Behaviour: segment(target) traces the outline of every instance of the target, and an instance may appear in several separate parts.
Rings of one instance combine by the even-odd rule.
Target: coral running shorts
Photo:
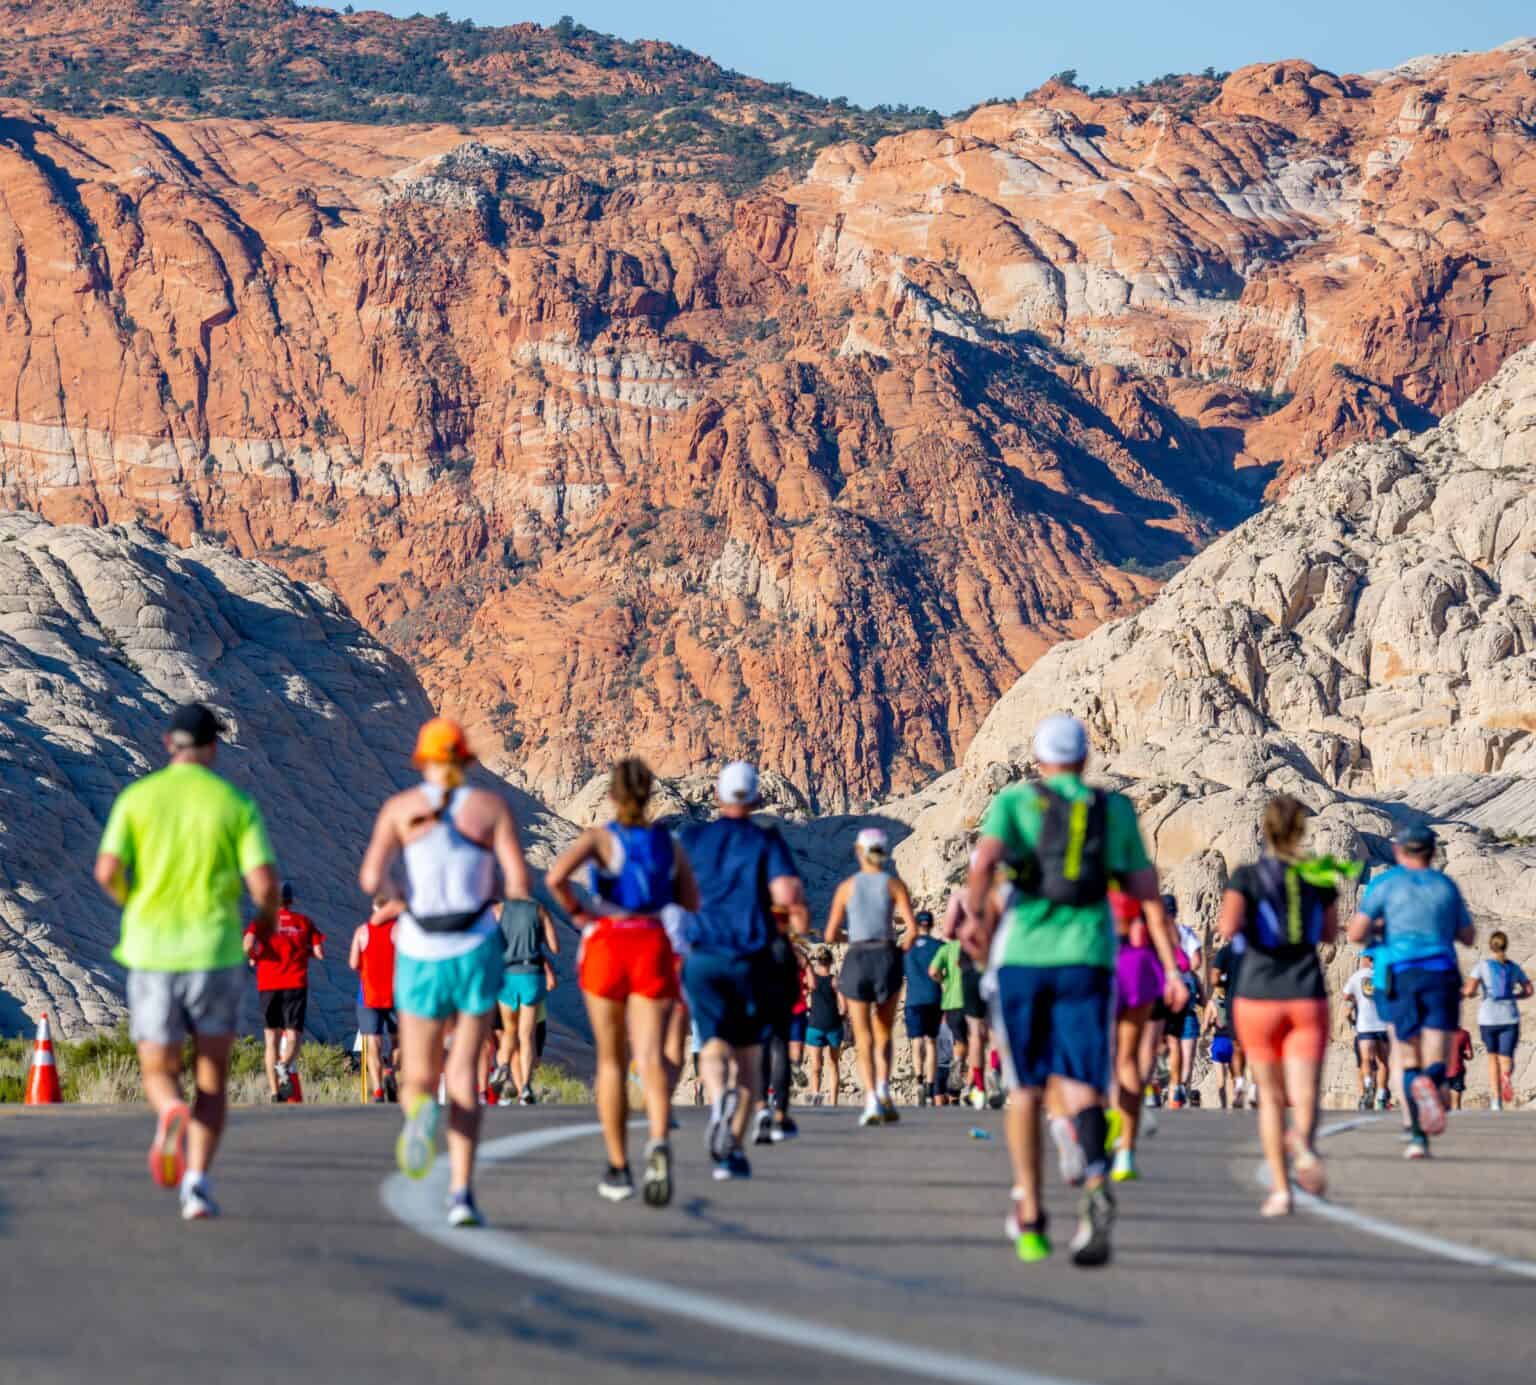
[[[583,993],[618,1002],[635,995],[652,1000],[674,1000],[679,994],[676,959],[666,930],[657,918],[611,919],[604,917],[584,930],[578,961],[578,982]]]

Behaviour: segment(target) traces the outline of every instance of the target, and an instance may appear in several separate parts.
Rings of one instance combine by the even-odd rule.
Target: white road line
[[[1322,1218],[1370,1235],[1455,1262],[1536,1280],[1536,1263],[1469,1246],[1377,1218],[1342,1205],[1317,1198],[1293,1185],[1293,1197],[1296,1205]],[[1385,1116],[1372,1115],[1336,1123],[1317,1131],[1319,1140],[1383,1121]],[[1263,1186],[1269,1186],[1267,1166],[1260,1164],[1257,1181]]]
[[[694,1320],[707,1326],[853,1362],[868,1369],[877,1367],[911,1376],[947,1381],[958,1379],[982,1385],[1083,1385],[1058,1378],[930,1349],[760,1309],[722,1297],[681,1288],[562,1255],[502,1229],[449,1229],[443,1217],[448,1174],[441,1159],[431,1176],[416,1183],[397,1173],[383,1182],[380,1196],[386,1209],[408,1227],[440,1245],[522,1275],[551,1282],[580,1293],[594,1294],[648,1311]],[[550,1146],[599,1134],[601,1126],[593,1122],[534,1131],[488,1142],[478,1151],[481,1164],[505,1162]]]

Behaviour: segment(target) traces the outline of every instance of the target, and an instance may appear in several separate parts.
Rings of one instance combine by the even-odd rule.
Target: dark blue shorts
[[[1513,1057],[1519,1042],[1520,1030],[1519,1023],[1494,1026],[1481,1026],[1481,1036],[1487,1051],[1490,1055]]]
[[[737,1048],[762,1044],[771,1036],[780,988],[776,969],[768,950],[745,956],[695,950],[684,961],[682,984],[701,1045],[717,1038]]]
[[[1180,1017],[1177,1017],[1170,1028],[1176,1028],[1175,1036],[1182,1040],[1197,1040],[1200,1035],[1200,1020],[1198,1015],[1192,1007]]]
[[[379,1009],[358,1004],[356,1008],[357,1026],[360,1033],[365,1036],[378,1036],[384,1033],[395,1034],[398,1029],[395,1012],[392,1008]]]
[[[936,1039],[943,1020],[943,1012],[941,1006],[937,1004],[909,1006],[905,1008],[905,1027],[909,1040],[921,1039]]]
[[[788,1029],[788,1042],[792,1044],[804,1044],[808,1028],[808,1016],[805,1012],[791,1016]]]
[[[1377,993],[1378,1007],[1399,1041],[1410,1041],[1425,1029],[1453,1034],[1460,1026],[1461,985],[1458,972],[1452,969],[1437,970],[1409,967],[1393,970],[1390,997],[1384,1000],[1378,987]]]
[[[1114,978],[1111,970],[1090,966],[1034,967],[1009,965],[997,969],[997,993],[992,1005],[992,1024],[1001,1036],[1007,1080],[1011,1087],[1040,1088],[1051,1075],[1081,1082],[1100,1092],[1107,1091],[1111,1080],[1114,1007]]]
[[[806,1045],[810,1048],[829,1048],[840,1049],[843,1045],[844,1037],[842,1027],[829,1030],[823,1030],[812,1026],[807,1029]]]

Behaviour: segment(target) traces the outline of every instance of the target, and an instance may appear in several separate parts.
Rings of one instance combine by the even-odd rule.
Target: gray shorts
[[[133,970],[128,974],[127,995],[130,1012],[130,1034],[135,1043],[180,1045],[190,1033],[211,1038],[234,1033],[238,1026],[238,1013],[246,982],[247,967],[238,965],[217,970],[177,972]]]

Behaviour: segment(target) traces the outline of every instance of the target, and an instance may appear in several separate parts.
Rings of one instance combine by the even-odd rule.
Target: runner
[[[1466,1083],[1466,1064],[1474,1055],[1471,1037],[1466,1028],[1459,1028],[1453,1038],[1447,1061],[1447,1084],[1450,1095],[1451,1108],[1457,1110],[1462,1109]]]
[[[1007,1231],[1021,1261],[1041,1261],[1052,1252],[1041,1194],[1039,1119],[1046,1084],[1054,1084],[1054,1101],[1073,1124],[1082,1156],[1084,1186],[1078,1229],[1070,1245],[1075,1265],[1090,1267],[1109,1263],[1115,1206],[1107,1181],[1105,1093],[1110,1084],[1116,941],[1106,902],[1110,876],[1118,878],[1126,892],[1148,903],[1162,924],[1157,877],[1146,854],[1133,806],[1124,795],[1088,787],[1081,778],[1089,750],[1086,728],[1072,716],[1051,716],[1036,729],[1032,752],[1043,781],[1013,784],[999,792],[986,814],[970,865],[961,942],[975,961],[991,957],[993,1023],[1002,1041],[1010,1093],[1006,1130],[1014,1177]],[[997,867],[1006,863],[1014,868],[1019,894],[1000,927],[988,900]],[[1186,1002],[1182,984],[1175,974],[1165,982],[1165,997],[1176,1010]]]
[[[1231,1017],[1231,1001],[1224,987],[1218,987],[1213,993],[1206,1007],[1205,1022],[1207,1032],[1211,1034],[1210,1059],[1217,1073],[1219,1102],[1222,1109],[1228,1109],[1231,1096],[1232,1077],[1233,1041],[1234,1032]]]
[[[687,854],[664,826],[646,823],[655,779],[644,761],[632,757],[615,763],[610,778],[610,796],[615,816],[608,826],[588,829],[558,858],[546,877],[549,888],[573,919],[584,926],[578,973],[597,1047],[597,1101],[609,1163],[597,1189],[609,1201],[622,1201],[634,1195],[626,1148],[626,1079],[632,1053],[643,1089],[649,1128],[643,1180],[643,1199],[652,1207],[666,1206],[672,1197],[671,1094],[663,1049],[670,1010],[678,992],[676,959],[661,914],[672,903],[689,912],[699,906],[698,892]],[[571,888],[570,879],[583,864],[589,864],[592,907],[585,909]]]
[[[395,934],[396,920],[406,905],[386,892],[374,896],[372,916],[355,930],[349,950],[348,966],[359,973],[360,993],[357,1005],[357,1019],[369,1092],[374,1103],[385,1103],[388,1099],[383,1050],[386,1042],[398,1034],[398,1026],[394,1008]]]
[[[1293,1108],[1294,1131],[1289,1142],[1296,1180],[1310,1194],[1321,1196],[1326,1187],[1325,1169],[1314,1145],[1321,1071],[1328,1040],[1328,1004],[1317,946],[1335,941],[1338,931],[1336,903],[1339,874],[1332,864],[1309,860],[1301,854],[1308,810],[1292,796],[1278,795],[1266,805],[1261,822],[1266,851],[1257,864],[1243,865],[1232,876],[1224,892],[1216,932],[1229,942],[1241,935],[1245,946],[1234,995],[1233,1018],[1252,1067],[1261,1098],[1259,1113],[1260,1134],[1273,1185],[1260,1213],[1266,1217],[1290,1216],[1293,1206],[1287,1165],[1286,1106]]]
[[[982,970],[961,945],[958,934],[969,918],[965,901],[965,891],[962,886],[951,893],[942,930],[949,940],[943,944],[930,969],[930,976],[941,984],[941,1005],[957,1049],[963,1054],[967,1075],[965,1094],[961,1099],[979,1111],[986,1103],[983,1067],[988,1040],[987,1006],[982,996]]]
[[[798,1135],[798,1125],[788,1113],[792,1083],[790,1050],[795,1029],[795,1009],[804,997],[797,950],[787,933],[788,923],[787,910],[773,909],[775,933],[769,948],[770,972],[774,984],[762,995],[771,1029],[762,1049],[760,1081],[765,1095],[764,1105],[756,1113],[754,1143],[769,1144],[782,1142]]]
[[[549,959],[560,954],[559,940],[552,916],[533,899],[507,900],[501,907],[498,923],[503,942],[503,979],[497,1002],[501,1023],[496,1065],[487,1084],[498,1099],[509,1104],[514,1091],[520,1105],[534,1105],[533,1077],[537,1065],[536,1036],[539,1009],[556,983]]]
[[[777,933],[771,910],[785,910],[792,935],[803,936],[808,927],[802,884],[787,846],[776,829],[762,827],[750,819],[759,798],[758,774],[751,765],[737,760],[723,768],[716,783],[719,815],[714,821],[685,828],[681,837],[698,879],[700,905],[686,925],[690,950],[684,964],[683,985],[701,1040],[700,1067],[711,1106],[706,1138],[716,1181],[751,1177],[751,1166],[740,1145],[760,1096],[761,1047],[772,1031],[761,1001],[775,986],[769,947]]]
[[[1519,1040],[1519,1002],[1533,995],[1533,986],[1523,969],[1508,958],[1508,937],[1503,931],[1496,931],[1488,939],[1492,957],[1479,962],[1465,985],[1464,996],[1473,997],[1481,991],[1483,998],[1479,1006],[1478,1021],[1489,1063],[1491,1109],[1499,1111],[1516,1100],[1512,1083],[1513,1059]]]
[[[161,1187],[178,1189],[182,1219],[190,1221],[218,1216],[208,1176],[225,1123],[229,1063],[244,986],[245,958],[239,912],[242,881],[256,908],[251,938],[264,939],[276,926],[280,887],[261,812],[250,798],[212,771],[223,726],[206,706],[191,704],[177,708],[164,739],[169,765],[136,781],[117,796],[105,827],[94,866],[94,880],[122,910],[121,938],[112,956],[126,968],[131,1037],[137,1048],[144,1093],[158,1120],[148,1159],[151,1178]],[[195,1097],[190,1110],[183,1100],[180,1084],[184,1043],[193,1036]]]
[[[1228,998],[1229,1007],[1236,995],[1236,980],[1242,954],[1240,948],[1242,940],[1240,937],[1222,945],[1213,954],[1209,975],[1211,988],[1224,990]],[[1246,1102],[1253,1107],[1257,1107],[1258,1095],[1257,1086],[1247,1081],[1247,1065],[1240,1038],[1234,1031],[1231,1065],[1234,1092],[1233,1109],[1242,1109]]]
[[[855,1059],[866,1098],[859,1124],[865,1127],[898,1122],[899,1114],[890,1093],[894,1020],[903,981],[903,954],[912,948],[918,932],[906,884],[885,870],[889,844],[882,828],[865,828],[858,835],[854,851],[860,870],[841,883],[834,895],[825,932],[826,943],[836,944],[847,926],[849,945],[839,980],[855,1042]],[[893,924],[898,917],[903,926],[899,939]]]
[[[1390,1038],[1385,1020],[1380,1015],[1375,996],[1374,957],[1368,950],[1361,955],[1359,968],[1352,974],[1344,989],[1355,1032],[1354,1045],[1357,1067],[1357,1083],[1359,1090],[1359,1109],[1366,1111],[1374,1109],[1379,1096],[1385,1110],[1385,1099],[1389,1090]]]
[[[821,948],[813,958],[806,1044],[809,1054],[809,1086],[816,1104],[822,1104],[823,1095],[830,1098],[826,1104],[837,1106],[840,1093],[840,1059],[843,1042],[846,1002],[837,989],[832,972],[834,955],[829,948]],[[823,1092],[822,1075],[825,1064],[827,1092]]]
[[[942,994],[940,984],[931,976],[931,969],[943,945],[932,936],[934,921],[931,911],[923,910],[915,914],[917,935],[904,960],[905,980],[905,1021],[908,1038],[912,1048],[914,1073],[919,1085],[919,1105],[933,1105],[936,1095],[937,1065],[937,1040],[942,1020]]]
[[[294,1096],[293,1076],[307,1016],[309,961],[323,959],[324,936],[309,917],[292,909],[294,886],[286,880],[281,885],[281,903],[277,923],[269,937],[257,938],[252,928],[247,929],[248,952],[254,963],[258,993],[264,1020],[264,1061],[271,1100],[275,1103],[289,1102]]]
[[[1189,1086],[1193,1077],[1195,1052],[1200,1030],[1200,1012],[1203,996],[1196,959],[1200,956],[1199,940],[1190,928],[1175,924],[1178,903],[1172,894],[1161,896],[1165,917],[1173,927],[1177,944],[1176,963],[1189,995],[1189,1001],[1183,1011],[1169,1016],[1166,1026],[1170,1080],[1170,1108],[1183,1109],[1190,1104]]]
[[[1110,1176],[1115,1183],[1137,1180],[1136,1152],[1139,1134],[1152,1132],[1153,1112],[1144,1109],[1143,1094],[1148,1074],[1143,1065],[1145,1048],[1142,1040],[1156,1008],[1163,1003],[1168,976],[1182,977],[1173,941],[1175,934],[1159,899],[1154,906],[1118,889],[1110,889],[1107,898],[1118,943],[1116,958],[1115,1059],[1115,1101],[1107,1113],[1109,1147],[1113,1155]],[[1064,1180],[1073,1185],[1080,1180],[1084,1156],[1071,1118],[1065,1110],[1059,1108],[1051,1113],[1050,1126]]]
[[[1445,1129],[1445,1078],[1450,1042],[1459,1026],[1461,990],[1455,944],[1471,945],[1476,937],[1471,918],[1457,885],[1432,865],[1437,839],[1431,828],[1422,824],[1401,828],[1392,838],[1396,865],[1375,878],[1366,889],[1348,931],[1351,943],[1374,943],[1379,961],[1375,984],[1378,1003],[1391,1030],[1395,1062],[1401,1067],[1404,1105],[1411,1137],[1404,1155],[1411,1160],[1429,1156],[1429,1139]]]
[[[383,889],[398,858],[408,878],[407,907],[397,919],[395,996],[400,1028],[401,1093],[405,1122],[396,1144],[397,1161],[407,1177],[424,1178],[434,1161],[442,1108],[433,1098],[440,1076],[445,1077],[449,1112],[447,1140],[451,1166],[448,1223],[456,1228],[484,1225],[471,1188],[482,1101],[476,1072],[502,979],[502,946],[491,905],[499,895],[526,899],[529,883],[514,815],[499,795],[464,784],[465,773],[475,759],[457,722],[436,717],[421,726],[412,759],[424,782],[387,800],[380,809],[359,874],[360,887],[371,896]],[[454,1030],[445,1062],[444,1037],[450,1021]]]

